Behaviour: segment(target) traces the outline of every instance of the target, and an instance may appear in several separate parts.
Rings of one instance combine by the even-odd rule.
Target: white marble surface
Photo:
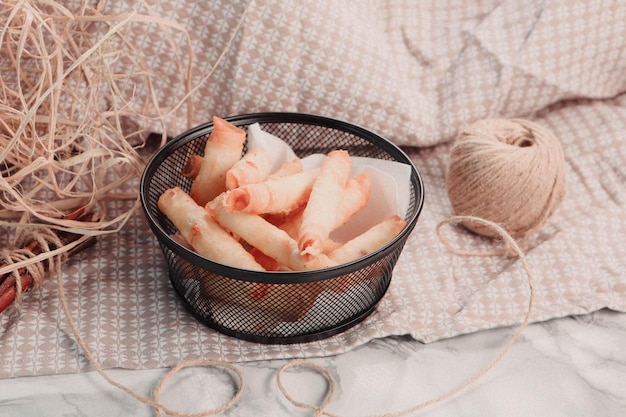
[[[501,416],[560,416],[611,417],[626,416],[626,314],[602,311],[583,316],[563,318],[529,326],[498,365],[472,385],[451,398],[409,415],[433,417],[448,416],[478,417]],[[401,411],[444,394],[487,365],[501,350],[515,330],[506,328],[481,332],[425,345],[403,338],[386,338],[341,355],[311,360],[329,370],[337,382],[337,390],[326,412],[341,416],[368,416]],[[152,416],[153,410],[107,382],[94,371],[84,374],[31,377],[0,380],[0,416]],[[277,387],[277,371],[286,361],[263,361],[235,365],[244,374],[245,386],[238,404],[221,414],[225,416],[314,416],[316,411],[298,408],[287,401]],[[218,407],[232,397],[237,379],[226,372],[212,368],[189,368],[181,372],[163,391],[162,400],[165,405],[179,412],[196,412]],[[327,389],[326,381],[318,374],[299,368],[292,368],[283,375],[283,381],[293,396],[303,402],[320,404]],[[106,371],[112,378],[143,395],[148,395],[166,370],[131,371],[118,369]]]

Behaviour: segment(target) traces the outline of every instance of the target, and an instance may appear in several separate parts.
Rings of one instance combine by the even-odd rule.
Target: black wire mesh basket
[[[329,337],[352,327],[370,315],[389,287],[393,270],[409,235],[413,229],[423,206],[424,192],[421,176],[409,157],[397,146],[373,132],[345,122],[320,116],[297,113],[257,113],[224,118],[229,122],[245,130],[253,123],[258,123],[263,130],[276,136],[290,145],[297,156],[302,158],[313,153],[327,153],[335,149],[346,149],[350,155],[396,161],[409,165],[411,169],[410,186],[405,191],[409,196],[405,219],[407,225],[392,241],[380,249],[352,262],[331,268],[294,272],[269,272],[245,270],[217,263],[203,257],[181,244],[173,236],[177,230],[157,206],[158,197],[167,189],[177,186],[188,192],[192,181],[180,173],[190,155],[202,155],[206,141],[213,128],[213,123],[201,125],[178,136],[157,151],[146,165],[140,184],[141,203],[148,222],[158,241],[167,262],[171,283],[185,305],[199,321],[224,334],[253,342],[279,344],[308,342]]]

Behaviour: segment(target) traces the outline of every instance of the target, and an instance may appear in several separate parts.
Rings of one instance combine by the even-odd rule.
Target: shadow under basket
[[[177,185],[188,193],[192,182],[180,173],[190,155],[202,155],[206,141],[213,128],[213,123],[204,124],[179,135],[156,152],[146,166],[140,184],[141,203],[148,222],[157,238],[166,260],[172,285],[186,306],[199,321],[221,333],[252,342],[279,344],[310,342],[335,335],[355,325],[370,315],[389,287],[393,270],[408,237],[415,225],[423,205],[423,182],[419,173],[410,159],[400,148],[375,133],[348,123],[320,116],[296,113],[256,113],[225,118],[231,123],[245,130],[253,123],[259,123],[263,130],[276,136],[289,144],[298,157],[340,149],[348,150],[349,155],[383,159],[408,164],[411,168],[410,188],[401,191],[410,195],[405,218],[407,225],[395,239],[379,250],[352,262],[335,267],[311,271],[287,272],[262,272],[239,269],[210,261],[181,245],[172,237],[177,229],[158,208],[157,201],[164,191]]]

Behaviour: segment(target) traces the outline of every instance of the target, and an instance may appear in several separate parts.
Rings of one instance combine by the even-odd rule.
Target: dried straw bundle
[[[73,250],[97,236],[119,230],[139,205],[136,187],[124,186],[139,177],[144,166],[140,152],[146,145],[147,132],[141,131],[139,120],[161,125],[161,144],[167,136],[166,127],[179,117],[183,107],[188,121],[191,113],[189,81],[191,73],[191,44],[185,31],[175,23],[149,14],[134,11],[110,16],[102,12],[103,1],[95,9],[80,4],[75,11],[53,1],[11,0],[0,4],[0,205],[0,247],[0,311],[15,301],[19,302],[22,291],[36,284]],[[158,102],[152,88],[155,78],[143,59],[150,52],[137,50],[128,41],[124,31],[132,26],[145,25],[161,31],[179,63],[181,88],[185,99],[166,108]],[[112,199],[134,201],[128,210],[112,215],[107,212],[105,203]],[[187,50],[182,51],[173,40],[172,35],[184,38]],[[133,92],[138,88],[148,93],[139,99]]]

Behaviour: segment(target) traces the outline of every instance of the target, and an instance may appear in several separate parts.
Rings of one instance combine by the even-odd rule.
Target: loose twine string
[[[435,404],[449,399],[473,384],[500,363],[523,332],[530,322],[534,300],[534,278],[525,256],[524,252],[515,240],[504,228],[494,222],[473,216],[453,216],[439,223],[436,229],[437,234],[441,242],[453,253],[465,256],[489,256],[497,254],[502,255],[506,254],[518,257],[527,274],[529,291],[528,305],[524,319],[507,343],[496,357],[486,366],[460,384],[439,396],[401,411],[382,414],[374,414],[369,417],[398,417],[405,416]],[[331,404],[337,385],[332,375],[328,370],[321,366],[309,361],[299,359],[288,362],[279,369],[276,376],[278,388],[287,400],[296,407],[310,409],[315,411],[315,417],[325,416],[332,417],[341,417],[325,409]],[[442,231],[444,226],[454,224],[467,224],[472,223],[488,228],[501,238],[504,245],[504,250],[485,252],[469,251],[454,247],[444,235]],[[290,394],[282,380],[282,375],[291,368],[306,368],[320,374],[326,379],[328,386],[324,402],[319,406],[298,401]]]
[[[56,276],[57,278],[57,286],[59,293],[59,299],[67,321],[78,344],[89,361],[98,373],[111,385],[125,392],[137,400],[152,407],[156,415],[160,416],[164,413],[171,416],[180,417],[204,417],[218,414],[232,407],[239,399],[243,391],[245,386],[243,374],[232,364],[226,362],[210,360],[192,360],[184,361],[180,363],[165,374],[156,386],[153,391],[152,397],[145,396],[118,382],[108,375],[91,352],[89,348],[80,335],[80,332],[71,314],[63,286],[62,272],[60,268],[60,264],[57,264]],[[230,371],[235,374],[238,380],[238,387],[232,398],[221,406],[214,409],[200,412],[186,413],[173,410],[169,408],[159,401],[160,394],[166,384],[172,377],[183,369],[190,367],[207,367],[222,368]]]

